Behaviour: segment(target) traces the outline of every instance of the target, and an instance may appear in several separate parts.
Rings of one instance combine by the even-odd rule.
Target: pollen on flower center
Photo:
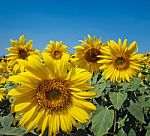
[[[118,57],[114,62],[115,67],[119,70],[126,69],[129,67],[129,61],[123,57]]]
[[[38,88],[36,92],[36,95],[38,102],[42,107],[47,108],[48,108],[55,111],[56,110],[58,110],[64,108],[70,104],[71,100],[71,95],[70,90],[69,90],[67,85],[64,81],[56,80],[52,79],[54,80],[45,80],[40,83]]]
[[[97,62],[99,59],[97,56],[101,54],[100,50],[93,48],[89,49],[85,54],[85,59],[89,62],[97,63]]]
[[[54,51],[53,58],[57,59],[61,59],[62,55],[62,52],[58,51]]]
[[[28,56],[27,52],[24,50],[20,50],[18,55],[20,59],[24,59],[25,60]]]

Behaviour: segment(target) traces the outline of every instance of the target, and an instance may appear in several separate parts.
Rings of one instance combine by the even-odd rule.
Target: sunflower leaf
[[[147,128],[147,132],[146,132],[145,136],[150,136],[150,123],[149,123]]]
[[[139,87],[141,83],[141,79],[139,78],[133,78],[133,81],[131,83],[131,88],[130,88],[126,91],[136,91]]]
[[[1,125],[4,127],[10,126],[12,123],[14,118],[12,114],[10,114],[8,115],[3,117],[1,121]]]
[[[97,83],[98,75],[99,74],[94,74],[94,75],[91,80],[91,84],[93,85]]]
[[[130,101],[130,106],[127,108],[130,113],[138,120],[143,123],[145,123],[144,119],[144,115],[142,107],[141,107],[137,104],[132,101]]]
[[[114,136],[127,136],[127,135],[123,129],[122,127],[118,132],[119,133]]]
[[[106,79],[105,81],[104,78],[101,78],[97,83],[92,90],[96,92],[97,95],[96,96],[97,99],[100,95],[101,97],[102,92],[103,92],[107,85]]]
[[[126,99],[127,97],[127,93],[123,92],[110,92],[109,95],[111,101],[114,107],[118,110],[120,109],[123,103]]]
[[[136,134],[133,129],[130,129],[128,136],[136,136]]]
[[[92,122],[93,133],[94,131],[95,136],[104,136],[102,135],[106,134],[113,124],[114,115],[114,111],[112,110],[110,110],[106,107],[104,108],[100,106],[100,108],[99,106],[93,115]]]
[[[3,127],[5,128],[0,128],[0,134],[3,135],[11,135],[22,136],[27,133],[23,128],[9,127]]]

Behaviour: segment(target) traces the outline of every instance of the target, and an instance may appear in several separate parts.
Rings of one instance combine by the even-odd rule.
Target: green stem
[[[116,127],[116,109],[114,109],[114,133],[115,135]]]

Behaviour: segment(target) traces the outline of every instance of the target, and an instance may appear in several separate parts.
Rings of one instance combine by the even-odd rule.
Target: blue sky
[[[98,37],[102,36],[102,41],[104,42],[110,39],[118,40],[118,38],[127,38],[129,42],[136,40],[139,46],[139,52],[142,53],[150,51],[150,13],[150,0],[102,0],[104,1],[98,0],[42,0],[0,0],[0,56],[8,52],[4,49],[12,45],[9,42],[10,39],[17,39],[23,33],[27,39],[33,39],[34,48],[43,49],[49,42],[49,40],[54,40],[63,41],[63,43],[69,46],[69,51],[73,53],[73,46],[79,44],[78,40],[81,40],[89,34],[94,35]]]

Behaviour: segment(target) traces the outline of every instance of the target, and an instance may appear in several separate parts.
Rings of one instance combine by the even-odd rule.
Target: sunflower
[[[3,100],[6,95],[6,94],[5,90],[7,89],[0,87],[0,102]]]
[[[67,46],[62,43],[62,41],[58,42],[59,41],[53,42],[55,41],[50,41],[50,42],[47,46],[45,50],[45,52],[49,54],[52,59],[56,61],[58,60],[65,59],[69,59],[69,55],[67,51]]]
[[[101,47],[105,45],[101,43],[100,37],[99,39],[94,36],[94,40],[89,34],[88,36],[84,41],[80,40],[80,41],[82,45],[77,46],[73,47],[77,50],[75,50],[75,54],[76,58],[78,58],[77,62],[80,68],[82,68],[86,69],[91,72],[97,72],[99,70],[100,64],[96,63],[101,59],[96,56],[101,55]]]
[[[140,69],[141,64],[140,63],[143,59],[143,55],[141,54],[137,54],[137,44],[135,41],[133,42],[128,46],[127,39],[125,39],[123,43],[122,43],[121,39],[119,39],[117,44],[115,41],[111,40],[108,42],[108,46],[107,47],[103,47],[101,51],[102,53],[103,54],[98,56],[101,58],[101,59],[97,62],[101,64],[99,68],[103,71],[102,75],[104,75],[106,79],[109,79],[114,82],[119,82],[127,80],[129,83],[130,81],[130,79],[137,74]]]
[[[24,72],[23,71],[25,70],[23,65],[22,65],[18,62],[21,60],[27,60],[30,55],[37,54],[38,50],[34,50],[32,47],[32,40],[29,40],[27,43],[25,38],[24,35],[22,35],[20,36],[18,42],[17,40],[13,40],[11,39],[10,41],[12,45],[13,46],[6,49],[11,53],[7,55],[9,62],[9,67],[11,67],[12,68],[14,73]]]
[[[8,62],[6,58],[2,58],[0,61],[0,84],[5,84],[6,83],[9,76],[10,71],[8,67]]]
[[[27,61],[23,62],[26,66],[28,71],[10,77],[10,80],[20,84],[20,85],[10,91],[8,94],[14,98],[13,111],[18,113],[23,116],[19,122],[20,125],[24,125],[28,131],[30,131],[36,128],[41,131],[41,135],[43,134],[46,128],[47,128],[50,136],[58,133],[60,129],[65,132],[70,132],[73,126],[77,126],[77,122],[86,123],[90,117],[89,112],[96,109],[94,105],[86,100],[84,99],[89,99],[94,97],[97,93],[86,91],[93,87],[86,82],[91,77],[91,73],[88,72],[83,69],[77,68],[72,69],[68,72],[67,64],[67,60],[62,61],[58,61],[59,64],[55,65],[54,61],[50,61],[50,56],[46,54],[43,54],[43,61],[40,60],[40,57],[30,56]]]

